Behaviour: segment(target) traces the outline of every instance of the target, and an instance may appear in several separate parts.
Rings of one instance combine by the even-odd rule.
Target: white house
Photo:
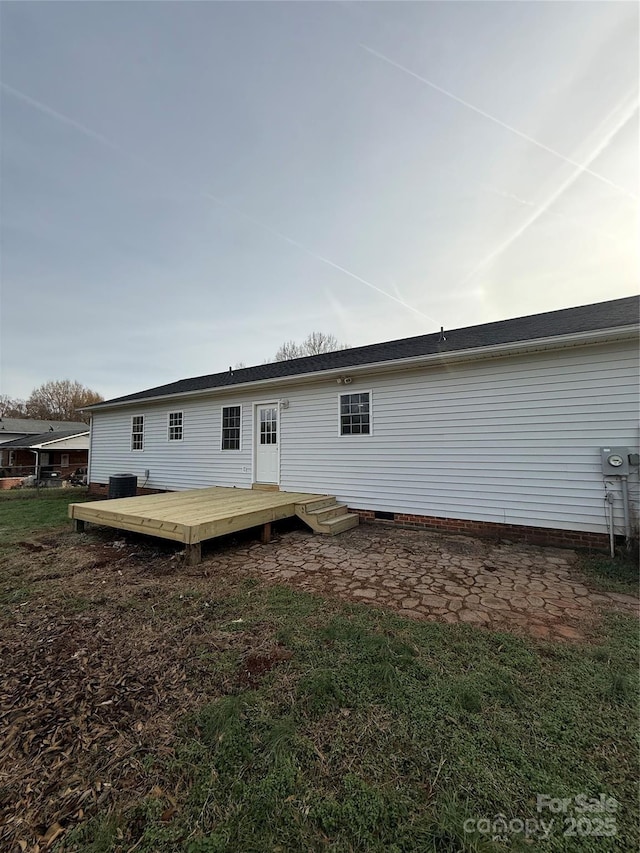
[[[638,296],[292,360],[188,379],[96,404],[86,410],[92,415],[89,479],[93,493],[103,494],[111,474],[136,473],[141,489],[178,490],[216,485],[250,488],[255,483],[276,484],[280,489],[332,494],[366,519],[564,544],[599,545],[606,544],[610,492],[616,533],[624,534],[623,479],[611,466],[604,474],[601,448],[621,449],[631,497],[630,525],[637,527],[639,415],[639,300]]]

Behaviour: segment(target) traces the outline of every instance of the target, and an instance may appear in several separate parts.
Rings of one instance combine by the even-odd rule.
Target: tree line
[[[84,386],[79,381],[63,380],[46,382],[34,389],[26,400],[0,395],[0,417],[8,417],[58,421],[71,421],[80,422],[86,419],[77,409],[102,401],[104,397],[97,392]]]

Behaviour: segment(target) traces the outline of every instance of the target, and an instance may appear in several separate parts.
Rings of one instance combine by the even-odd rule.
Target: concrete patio
[[[407,617],[455,623],[468,623],[493,629],[525,632],[540,638],[579,640],[599,620],[602,608],[633,613],[638,611],[638,600],[630,595],[593,591],[576,565],[576,555],[574,551],[513,544],[494,544],[468,537],[439,535],[420,531],[364,525],[342,535],[339,541],[329,541],[297,531],[286,533],[271,545],[224,548],[209,555],[206,561],[227,571],[253,575],[269,582],[284,583],[300,589],[393,609]]]

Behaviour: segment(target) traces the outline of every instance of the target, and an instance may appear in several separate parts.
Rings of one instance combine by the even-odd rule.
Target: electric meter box
[[[625,476],[629,474],[629,449],[626,447],[600,447],[601,454],[602,472],[604,475]]]

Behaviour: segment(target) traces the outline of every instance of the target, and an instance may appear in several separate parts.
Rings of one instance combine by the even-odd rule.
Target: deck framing
[[[297,515],[298,508],[328,497],[324,495],[297,492],[269,491],[235,488],[212,487],[201,489],[73,504],[69,504],[69,516],[78,530],[86,522],[173,540],[193,547],[203,541],[253,527],[269,525],[275,521]]]

